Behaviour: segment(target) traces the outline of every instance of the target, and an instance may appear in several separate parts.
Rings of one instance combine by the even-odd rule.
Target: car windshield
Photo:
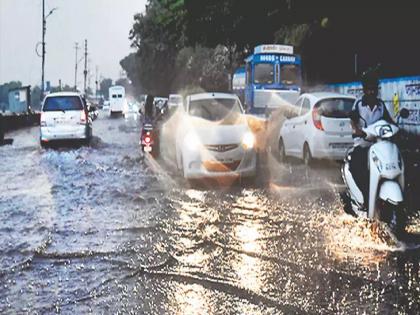
[[[349,114],[352,109],[354,102],[354,100],[350,98],[332,98],[330,99],[322,100],[318,102],[316,106],[319,110],[319,114],[325,117],[332,118],[345,118],[349,117]]]
[[[83,110],[83,105],[79,96],[58,96],[56,97],[48,97],[45,102],[43,109],[43,111],[66,111],[79,110]]]
[[[229,116],[236,116],[242,113],[241,107],[239,103],[236,99],[215,99],[204,99],[193,101],[192,100],[189,106],[189,115],[212,121],[218,121],[224,119]]]
[[[280,70],[280,76],[281,84],[288,85],[299,85],[300,83],[300,73],[299,68],[297,65],[291,64],[282,64]]]
[[[254,83],[259,84],[272,84],[274,81],[274,66],[273,64],[265,63],[255,64],[254,81]]]

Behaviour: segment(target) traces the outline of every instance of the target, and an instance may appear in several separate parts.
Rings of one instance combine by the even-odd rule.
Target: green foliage
[[[394,63],[399,68],[404,68],[395,57],[402,45],[389,45],[391,38],[399,38],[402,32],[411,38],[417,37],[416,28],[409,22],[417,19],[411,7],[400,6],[401,11],[399,15],[395,15],[395,9],[378,0],[363,1],[359,0],[348,1],[326,0],[311,1],[305,0],[259,0],[257,4],[253,1],[235,0],[148,0],[146,12],[135,16],[130,38],[137,52],[122,59],[121,64],[135,87],[145,93],[168,94],[172,89],[192,84],[205,89],[225,89],[226,81],[229,77],[256,45],[270,43],[291,44],[302,57],[304,74],[308,81],[335,81],[354,79],[354,54],[358,53],[361,70],[370,64],[380,62],[387,56],[389,63]],[[404,50],[407,56],[417,60],[418,48],[411,45],[411,49]],[[406,73],[413,70],[411,62],[405,62]],[[221,60],[221,64],[211,64]]]
[[[101,95],[103,95],[105,99],[109,99],[109,89],[113,84],[113,83],[112,79],[106,78],[107,79],[103,79],[100,83],[99,90]]]
[[[41,88],[38,86],[34,86],[31,90],[31,105],[32,109],[36,110],[40,110],[41,106]]]

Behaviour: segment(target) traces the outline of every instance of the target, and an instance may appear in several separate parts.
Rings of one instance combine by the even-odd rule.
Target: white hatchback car
[[[188,179],[232,176],[234,177],[251,178],[256,176],[256,159],[255,138],[249,126],[240,101],[237,95],[221,93],[203,93],[188,96],[182,110],[179,126],[177,130],[176,141],[177,164],[179,169],[183,172],[184,177]]]
[[[89,116],[87,107],[81,95],[75,92],[61,92],[57,93],[52,93],[46,96],[43,103],[41,111],[40,128],[40,142],[41,146],[44,146],[51,141],[58,140],[83,140],[84,142],[88,142],[92,136],[92,122]]]
[[[348,148],[353,145],[352,132],[350,120],[348,116],[355,102],[355,98],[348,95],[326,92],[305,93],[299,97],[296,103],[295,114],[286,119],[280,131],[278,143],[279,147],[280,160],[284,160],[285,156],[292,156],[303,159],[306,164],[310,164],[313,158],[320,159],[325,159],[342,160]]]

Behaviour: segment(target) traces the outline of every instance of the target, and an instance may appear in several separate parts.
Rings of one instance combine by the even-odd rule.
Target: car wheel
[[[40,140],[40,144],[41,148],[46,148],[47,147],[47,143],[44,141]]]
[[[280,137],[278,146],[279,154],[279,162],[283,163],[286,162],[286,157],[284,143],[282,137],[281,139]]]
[[[308,143],[305,143],[304,145],[303,152],[303,156],[304,164],[308,166],[311,166],[313,163],[313,159]]]

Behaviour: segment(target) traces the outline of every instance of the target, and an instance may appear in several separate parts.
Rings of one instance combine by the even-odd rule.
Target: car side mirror
[[[401,109],[400,113],[400,117],[405,119],[409,117],[410,113],[409,110],[406,109],[406,108],[402,108],[404,109]]]

